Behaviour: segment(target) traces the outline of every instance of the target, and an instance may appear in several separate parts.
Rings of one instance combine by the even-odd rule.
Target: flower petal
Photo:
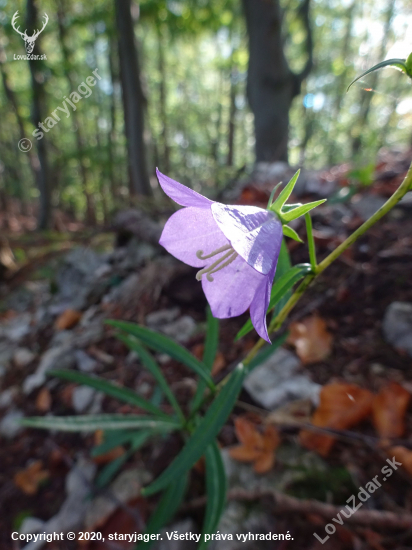
[[[211,207],[213,215],[218,225],[233,247],[247,263],[265,276],[276,265],[280,249],[283,233],[281,223],[275,213],[252,206],[229,206],[214,202]]]
[[[268,334],[266,320],[266,314],[270,299],[272,285],[276,270],[277,262],[277,257],[276,262],[269,273],[261,283],[257,289],[250,306],[250,315],[252,323],[258,335],[270,344],[271,342]]]
[[[246,311],[250,305],[260,284],[267,278],[258,272],[247,264],[239,255],[231,264],[212,274],[213,282],[207,280],[207,276],[203,274],[202,281],[202,285],[207,299],[211,307],[213,316],[217,318],[228,318],[240,315]]]
[[[228,241],[216,223],[209,207],[208,209],[193,207],[189,207],[180,210],[173,214],[166,223],[159,242],[168,252],[180,260],[189,265],[195,267],[203,267],[212,260],[207,261],[199,259],[196,255],[197,251],[202,250],[204,254],[208,254],[221,247],[228,244]]]
[[[213,202],[202,195],[163,174],[156,168],[156,173],[160,184],[165,193],[177,203],[183,206],[191,206],[201,208],[208,208]]]

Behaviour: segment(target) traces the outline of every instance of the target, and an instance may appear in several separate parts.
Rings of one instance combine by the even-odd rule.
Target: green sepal
[[[294,229],[293,230],[290,226],[284,225],[283,226],[283,234],[287,237],[291,238],[296,241],[302,243],[303,243],[302,239],[299,236]]]
[[[277,198],[273,204],[268,208],[278,214],[281,214],[282,207],[284,206],[287,200],[293,191],[295,185],[300,173],[300,168],[287,184]]]
[[[405,66],[406,68],[406,72],[408,75],[408,76],[412,77],[412,54],[411,52],[406,60]]]
[[[305,214],[314,208],[324,203],[328,199],[321,199],[323,200],[315,201],[310,203],[304,204],[287,212],[281,212],[281,219],[282,223],[287,223]]]
[[[412,65],[412,61],[409,55],[408,60],[402,59],[391,59],[383,61],[374,66],[363,73],[352,81],[348,87],[347,92],[353,84],[360,79],[365,76],[375,71],[388,66],[392,66],[399,69],[410,77],[412,78],[412,73],[410,65]]]

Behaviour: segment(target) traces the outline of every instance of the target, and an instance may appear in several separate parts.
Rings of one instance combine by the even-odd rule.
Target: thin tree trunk
[[[170,152],[167,113],[167,100],[166,77],[165,59],[164,52],[165,47],[164,37],[165,27],[159,24],[157,25],[158,37],[158,69],[160,78],[159,85],[159,109],[162,126],[162,131],[161,133],[163,149],[162,162],[165,173],[170,172]]]
[[[230,105],[229,110],[228,133],[228,150],[226,164],[228,166],[233,166],[234,162],[234,146],[235,134],[236,112],[236,84],[235,80],[237,73],[237,71],[232,65],[230,73]]]
[[[82,128],[77,115],[77,111],[73,111],[71,115],[78,153],[80,174],[81,175],[82,187],[86,202],[86,220],[89,225],[94,225],[96,221],[95,208],[92,196],[88,189],[88,172],[85,161],[85,149]],[[57,14],[59,33],[60,44],[63,56],[63,66],[64,74],[68,84],[69,89],[69,93],[75,89],[75,85],[74,80],[71,75],[72,65],[70,52],[66,42],[67,33],[65,25],[66,13],[64,0],[59,0]]]
[[[255,120],[255,149],[257,162],[288,161],[288,153],[289,111],[294,97],[300,93],[300,86],[303,79],[308,75],[312,65],[312,44],[311,31],[309,23],[309,0],[304,0],[300,9],[300,14],[305,24],[307,32],[307,40],[308,60],[304,69],[299,75],[292,72],[287,62],[283,49],[281,8],[278,0],[243,0],[246,23],[249,40],[249,62],[247,88],[247,95]]]
[[[137,194],[151,196],[151,189],[147,171],[144,138],[144,104],[145,100],[140,80],[138,53],[134,35],[133,21],[131,11],[131,0],[115,0],[116,21],[119,47],[120,73],[123,96],[125,128],[128,147],[129,171],[131,183],[130,190]]]
[[[47,142],[44,135],[42,139],[37,140],[37,147],[39,163],[39,169],[37,175],[37,183],[40,194],[38,222],[38,229],[48,229],[51,219],[51,181],[47,150]],[[44,120],[46,112],[44,82],[44,64],[40,57],[36,60],[28,60],[30,70],[32,87],[32,119],[33,123],[36,128]],[[34,0],[27,0],[26,13],[26,25],[28,34],[31,36],[38,27],[37,7]],[[33,51],[34,56],[41,56],[39,37],[35,43]]]
[[[109,177],[111,193],[114,201],[118,198],[119,178],[115,176],[114,161],[116,154],[116,101],[115,92],[116,86],[119,81],[118,72],[116,69],[116,58],[118,58],[117,51],[117,42],[110,37],[108,58],[112,89],[110,108],[110,127],[107,136],[108,143],[109,171]]]
[[[362,93],[360,112],[357,118],[357,122],[354,131],[352,143],[352,153],[356,156],[360,151],[362,147],[363,135],[364,128],[366,127],[372,99],[372,92],[367,93]],[[384,26],[383,37],[380,43],[380,48],[378,56],[378,60],[380,61],[384,59],[388,37],[394,13],[395,5],[394,0],[389,0],[386,8]],[[371,72],[368,88],[375,89],[379,78],[379,71]]]

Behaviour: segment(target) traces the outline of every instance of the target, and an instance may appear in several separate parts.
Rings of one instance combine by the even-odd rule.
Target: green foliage
[[[194,431],[180,453],[152,484],[142,490],[142,494],[148,496],[156,493],[167,487],[170,483],[192,467],[201,457],[209,445],[215,438],[226,421],[232,410],[242,386],[246,372],[245,368],[241,362],[233,372],[208,409],[204,417],[198,422]]]
[[[101,429],[104,431],[113,430],[136,429],[149,429],[155,432],[168,432],[178,429],[182,426],[172,419],[168,420],[160,420],[155,417],[142,416],[136,415],[108,414],[91,415],[55,417],[54,416],[25,418],[20,421],[22,425],[27,427],[57,430],[71,432],[89,432]]]
[[[215,386],[205,365],[195,357],[186,349],[169,338],[153,331],[145,327],[122,321],[107,321],[106,323],[140,340],[145,344],[158,352],[165,353],[176,360],[181,362],[186,366],[192,370],[202,378],[203,378],[209,388],[213,390]]]
[[[203,550],[209,545],[205,540],[204,534],[215,533],[218,527],[219,521],[223,512],[226,503],[227,481],[221,454],[218,444],[215,440],[207,448],[205,453],[206,475],[206,498],[207,496],[206,508],[201,540],[198,550]]]
[[[87,386],[91,387],[108,395],[130,404],[136,406],[149,412],[159,418],[168,419],[168,415],[163,412],[152,404],[144,399],[128,388],[123,388],[116,386],[108,381],[71,370],[52,370],[47,374],[63,379]]]

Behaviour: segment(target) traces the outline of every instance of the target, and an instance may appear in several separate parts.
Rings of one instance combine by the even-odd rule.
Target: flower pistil
[[[199,250],[195,253],[197,257],[202,260],[206,260],[224,252],[226,253],[209,266],[202,269],[196,274],[196,278],[199,282],[201,280],[202,276],[206,274],[208,281],[213,282],[212,274],[217,272],[229,265],[237,258],[238,254],[229,243],[215,250],[209,254],[203,255],[203,250]]]

